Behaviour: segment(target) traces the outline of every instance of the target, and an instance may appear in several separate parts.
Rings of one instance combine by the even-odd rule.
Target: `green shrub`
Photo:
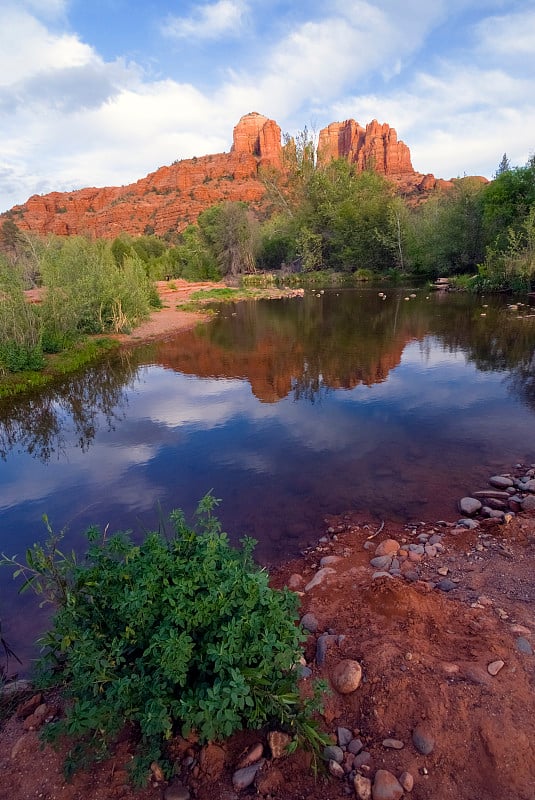
[[[138,546],[123,532],[108,537],[92,527],[87,533],[89,549],[82,563],[60,553],[56,536],[47,550],[37,545],[27,553],[27,568],[4,556],[4,563],[15,564],[31,585],[60,603],[50,630],[40,641],[46,650],[40,666],[43,686],[63,683],[70,702],[65,718],[47,728],[52,738],[67,734],[74,743],[69,758],[74,761],[104,752],[126,722],[138,730],[137,777],[146,777],[150,761],[163,758],[165,741],[178,729],[184,736],[194,729],[202,741],[221,739],[244,727],[259,728],[267,724],[283,725],[298,738],[317,746],[324,739],[312,720],[310,706],[300,701],[297,686],[303,632],[296,626],[298,599],[291,591],[270,589],[266,571],[257,567],[252,560],[253,540],[243,539],[241,549],[232,548],[212,513],[216,501],[208,494],[198,506],[196,531],[186,525],[182,511],[171,513],[175,534],[167,538],[159,533],[149,533]]]

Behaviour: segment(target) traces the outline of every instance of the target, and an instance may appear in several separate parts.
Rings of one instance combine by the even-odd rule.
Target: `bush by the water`
[[[243,539],[241,550],[231,547],[212,511],[216,501],[208,494],[197,508],[195,529],[188,526],[181,511],[172,512],[174,534],[149,533],[138,546],[125,532],[109,536],[92,527],[87,533],[90,546],[83,561],[60,553],[59,540],[53,533],[46,548],[36,545],[28,552],[26,566],[4,556],[4,561],[26,577],[26,583],[59,605],[48,633],[40,641],[45,650],[40,666],[40,683],[44,686],[62,684],[69,701],[65,718],[46,727],[50,739],[67,734],[73,744],[66,768],[70,769],[104,752],[126,723],[136,727],[138,743],[136,777],[143,779],[152,760],[165,760],[165,742],[176,732],[196,732],[201,741],[221,739],[242,728],[259,728],[267,724],[282,726],[295,737],[293,744],[318,745],[324,740],[312,717],[319,693],[310,701],[302,701],[297,690],[303,633],[296,624],[298,597],[287,589],[281,591],[270,588],[267,573],[252,561],[253,540]]]

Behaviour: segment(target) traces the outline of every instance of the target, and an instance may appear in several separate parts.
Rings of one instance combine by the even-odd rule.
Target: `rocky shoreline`
[[[245,731],[224,742],[201,746],[193,739],[175,738],[171,743],[176,775],[169,784],[154,763],[148,788],[134,792],[127,780],[128,742],[121,743],[112,761],[76,776],[72,785],[65,785],[61,777],[61,758],[47,748],[41,757],[36,729],[60,712],[57,697],[35,697],[8,722],[0,738],[0,763],[9,800],[25,800],[30,796],[31,774],[45,758],[40,787],[49,798],[72,800],[89,796],[94,800],[162,798],[166,800],[236,800],[254,795],[269,800],[329,800],[351,797],[361,800],[503,800],[534,800],[535,758],[531,744],[535,737],[534,677],[535,597],[533,566],[535,555],[535,517],[531,504],[535,496],[535,465],[516,465],[513,472],[490,476],[489,487],[474,490],[470,508],[462,497],[458,503],[462,516],[454,522],[374,523],[352,512],[326,518],[324,536],[300,558],[284,565],[272,575],[273,586],[290,588],[301,597],[301,625],[308,634],[301,671],[302,693],[310,693],[313,681],[321,677],[329,686],[320,723],[333,742],[320,754],[325,765],[314,778],[310,754],[301,750],[289,756],[284,748],[289,738],[283,730]]]

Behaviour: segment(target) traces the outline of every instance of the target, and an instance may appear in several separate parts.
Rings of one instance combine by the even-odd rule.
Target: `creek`
[[[0,404],[0,551],[22,557],[27,546],[47,538],[41,515],[46,514],[55,530],[66,529],[63,548],[79,550],[84,546],[83,532],[90,524],[142,533],[165,525],[170,510],[180,507],[190,518],[199,499],[209,491],[222,500],[218,516],[233,542],[246,535],[257,539],[256,559],[269,566],[294,555],[323,535],[325,515],[356,509],[377,519],[428,520],[457,518],[456,500],[515,462],[535,462],[535,308],[510,309],[511,298],[428,292],[424,289],[367,287],[306,292],[303,298],[221,305],[213,321],[166,340],[119,352],[37,395]],[[29,593],[20,596],[7,568],[0,575],[0,615],[3,635],[24,662],[34,653],[31,642],[45,626],[47,613]]]

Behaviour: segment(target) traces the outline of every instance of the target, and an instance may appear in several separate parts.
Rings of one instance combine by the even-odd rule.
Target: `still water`
[[[38,396],[0,406],[0,551],[22,554],[28,545],[46,536],[41,517],[46,513],[54,529],[67,528],[65,548],[82,547],[84,530],[92,523],[112,529],[152,530],[177,506],[190,515],[201,497],[210,490],[222,501],[219,517],[234,542],[246,534],[258,540],[257,559],[268,565],[295,554],[322,535],[324,515],[354,509],[370,512],[378,519],[454,519],[456,498],[485,483],[488,475],[520,461],[535,462],[535,316],[535,307],[512,311],[503,297],[476,298],[426,292],[387,288],[384,301],[376,289],[308,291],[306,297],[222,306],[216,319],[190,332],[114,356]],[[5,637],[24,660],[31,651],[29,643],[44,625],[45,614],[30,595],[18,597],[9,570],[0,573],[0,616]]]

